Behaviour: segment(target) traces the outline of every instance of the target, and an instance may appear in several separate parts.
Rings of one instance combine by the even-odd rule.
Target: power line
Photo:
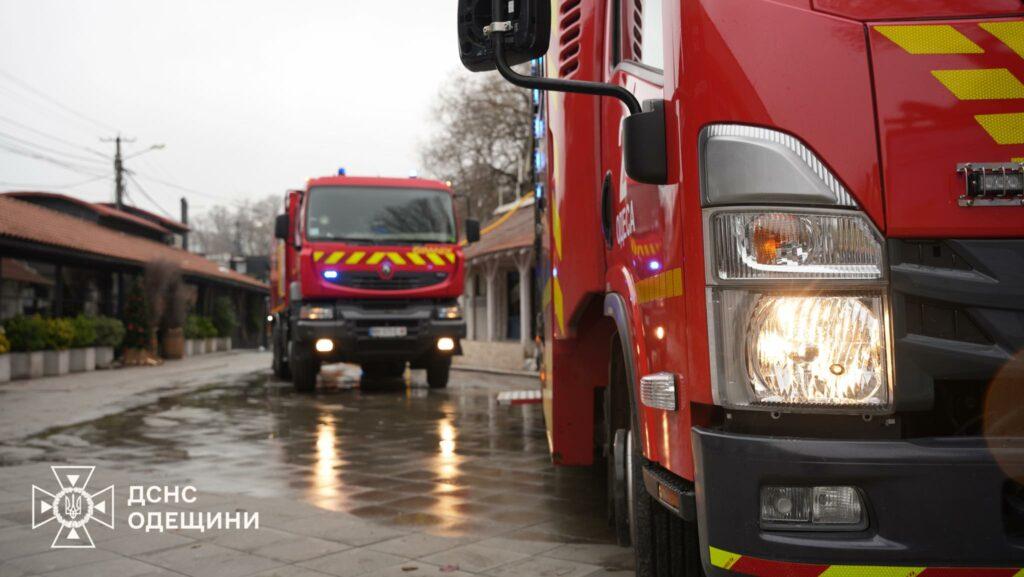
[[[67,146],[80,149],[91,153],[109,161],[108,155],[92,148],[66,140],[39,130],[10,118],[0,115],[0,120],[7,123],[48,139],[61,143]]]
[[[101,162],[99,159],[70,153],[43,145],[2,132],[0,132],[0,137],[15,141],[22,144],[39,150],[46,153],[55,154],[77,161],[95,163]]]
[[[0,149],[5,150],[11,153],[50,163],[61,167],[73,172],[93,176],[101,176],[95,172],[90,171],[99,169],[97,167],[77,165],[39,153],[35,151],[21,147],[0,143]]]
[[[218,196],[186,187],[167,181],[156,178],[149,175],[143,174],[136,171],[131,171],[131,174],[136,175],[171,188],[194,194],[215,200],[221,200]]]
[[[11,82],[19,86],[23,89],[71,114],[83,120],[87,121],[108,131],[116,132],[117,128],[91,117],[72,108],[49,96],[35,88],[26,82],[4,70],[0,69],[0,75],[6,78]]]
[[[169,218],[173,220],[175,217],[173,216],[158,203],[145,189],[129,171],[128,176],[131,181],[142,194],[147,199],[161,212]]]
[[[87,184],[101,180],[111,180],[111,175],[103,175],[81,181],[56,185],[52,184],[29,183],[17,182],[0,181],[0,186],[16,187],[23,188],[32,188],[46,190],[60,190],[74,188]]]

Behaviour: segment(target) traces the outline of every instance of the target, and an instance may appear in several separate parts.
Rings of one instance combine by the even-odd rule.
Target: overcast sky
[[[112,166],[93,151],[113,154],[113,144],[99,142],[117,131],[137,141],[124,147],[128,154],[158,143],[167,146],[125,163],[139,174],[139,183],[162,206],[176,216],[182,193],[198,208],[279,193],[345,165],[350,174],[406,175],[418,167],[417,147],[431,132],[430,106],[444,79],[459,70],[455,33],[455,0],[0,0],[0,190],[49,188],[81,182],[96,174],[112,174]],[[59,190],[89,200],[112,200],[113,181],[101,180]],[[129,182],[131,200],[147,210],[154,207]],[[10,152],[10,148],[49,157],[48,162]],[[204,194],[185,193],[156,181],[163,180]],[[70,165],[73,170],[52,163],[52,159]]]

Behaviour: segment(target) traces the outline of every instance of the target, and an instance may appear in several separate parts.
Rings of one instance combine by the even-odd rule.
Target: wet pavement
[[[536,386],[530,379],[454,371],[448,390],[428,390],[422,372],[413,371],[407,381],[359,384],[358,368],[340,365],[325,368],[323,383],[315,395],[294,394],[290,384],[273,379],[264,371],[179,394],[81,424],[48,430],[22,442],[37,451],[31,458],[37,472],[42,464],[101,462],[140,483],[186,478],[201,493],[280,513],[266,530],[287,544],[286,536],[337,545],[323,547],[323,564],[306,555],[297,560],[266,555],[276,563],[302,562],[302,574],[364,575],[382,567],[371,562],[363,572],[357,559],[331,560],[341,546],[374,555],[396,555],[395,574],[456,571],[497,575],[581,575],[618,574],[631,568],[630,550],[616,546],[606,523],[602,475],[587,468],[555,468],[549,462],[541,405],[500,406],[495,399],[501,390]],[[4,576],[4,526],[24,519],[24,512],[14,505],[1,506],[0,521],[0,576]],[[196,577],[204,574],[157,562],[153,565]],[[249,540],[247,554],[263,555]],[[305,514],[289,518],[290,507]],[[422,566],[401,565],[411,559]]]

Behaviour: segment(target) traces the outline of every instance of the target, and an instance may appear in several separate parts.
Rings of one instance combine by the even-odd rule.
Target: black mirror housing
[[[287,240],[289,233],[289,219],[287,214],[276,215],[274,233],[276,239]]]
[[[623,118],[623,153],[626,174],[635,181],[648,184],[668,184],[668,160],[667,156],[665,102],[661,100],[648,100],[643,103],[643,111]]]
[[[541,57],[547,52],[550,38],[551,16],[551,0],[499,0],[511,8],[507,16],[493,18],[493,0],[458,0],[458,34],[460,58],[466,68],[474,72],[493,70],[496,68],[492,36],[484,34],[484,29],[496,21],[506,21],[511,23],[511,30],[507,30],[502,36],[505,58],[509,65],[515,65]]]
[[[480,221],[473,219],[466,219],[465,224],[465,235],[467,244],[471,244],[479,241],[481,237],[481,232]]]

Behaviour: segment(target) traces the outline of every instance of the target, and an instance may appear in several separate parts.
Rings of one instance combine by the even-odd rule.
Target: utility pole
[[[114,139],[103,139],[103,142],[115,141],[114,173],[115,171],[115,205],[118,210],[122,210],[124,205],[124,194],[125,190],[124,181],[124,170],[122,152],[121,147],[122,141],[130,143],[135,139],[122,139],[119,133]]]

